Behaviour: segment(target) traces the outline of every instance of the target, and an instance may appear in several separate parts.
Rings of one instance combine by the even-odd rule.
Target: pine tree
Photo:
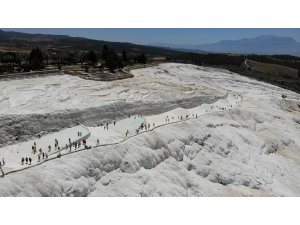
[[[106,60],[109,54],[109,49],[107,45],[104,45],[102,51],[101,58],[104,60]]]
[[[136,62],[146,64],[147,60],[147,59],[144,53],[142,53],[142,54],[136,57],[135,60]]]
[[[143,54],[142,53],[140,57],[141,63],[142,63],[146,64],[147,60],[147,59],[144,53]]]
[[[127,54],[125,50],[123,50],[122,53],[122,59],[125,63],[126,62],[128,61]]]
[[[115,72],[114,71],[117,67],[118,66],[117,61],[113,54],[109,54],[107,58],[106,59],[105,63],[106,67],[107,67],[109,68],[111,72]]]
[[[87,61],[91,62],[93,65],[97,63],[98,59],[97,60],[97,56],[94,51],[91,51],[87,53],[86,57]]]
[[[36,48],[31,50],[29,57],[29,61],[32,67],[32,69],[39,69],[43,67],[43,55],[41,51],[37,46]]]

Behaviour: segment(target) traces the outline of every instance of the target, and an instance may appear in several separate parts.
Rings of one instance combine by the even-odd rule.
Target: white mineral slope
[[[181,76],[187,72],[178,69],[184,68],[169,65],[165,68],[169,68],[171,74],[166,70],[158,68],[154,70],[150,69],[132,71],[135,76],[133,79],[117,80],[110,82],[105,82],[82,79],[76,76],[64,75],[55,75],[39,77],[28,79],[0,81],[0,114],[9,115],[48,113],[59,111],[77,109],[85,109],[107,105],[117,102],[124,102],[133,103],[142,101],[144,103],[151,103],[174,99],[176,97],[177,100],[193,97],[202,96],[213,96],[225,94],[227,92],[217,91],[206,85],[206,81],[200,85],[197,85],[195,77],[191,74],[186,79]],[[190,67],[196,71],[194,67]]]
[[[32,141],[22,142],[17,143],[12,145],[8,145],[0,149],[0,157],[5,159],[6,163],[2,167],[3,171],[6,173],[11,171],[23,169],[25,167],[39,163],[38,158],[40,148],[42,152],[47,153],[51,158],[51,154],[52,155],[56,156],[59,150],[54,148],[55,142],[54,144],[55,138],[58,142],[58,147],[60,147],[60,150],[64,150],[66,148],[65,145],[69,143],[69,137],[72,142],[79,140],[82,140],[88,138],[91,132],[86,128],[80,125],[70,128],[64,129],[58,132],[49,134],[41,137]],[[21,165],[21,158],[27,158],[32,158],[32,163],[30,164]],[[33,154],[32,146],[34,145],[34,141],[36,144],[36,152],[37,153]],[[78,136],[78,132],[82,132],[82,136]],[[51,149],[48,149],[49,144],[51,147]]]
[[[165,86],[156,89],[156,96],[164,96],[175,99],[182,98],[184,92],[188,95],[199,94],[195,89],[202,90],[208,94],[223,96],[229,91],[239,93],[244,99],[234,108],[222,111],[206,113],[196,119],[184,121],[163,126],[131,138],[120,144],[96,148],[71,154],[23,171],[8,175],[0,180],[0,196],[300,196],[300,95],[290,91],[261,82],[255,81],[224,70],[215,69],[181,64],[162,64],[158,66],[132,71],[136,77],[149,77],[155,84],[155,78],[161,81],[166,80]],[[170,96],[166,86],[176,82],[176,90]],[[287,99],[282,99],[281,94],[287,95]],[[225,108],[228,103],[220,101]],[[185,88],[180,92],[180,83]],[[145,83],[144,86],[153,85]]]
[[[84,139],[87,140],[87,146],[95,147],[114,144],[122,142],[126,139],[142,132],[146,132],[155,128],[173,123],[180,122],[184,120],[195,119],[204,114],[222,110],[227,110],[236,107],[244,99],[237,93],[228,92],[226,98],[217,101],[211,104],[205,104],[192,108],[187,109],[183,108],[179,108],[160,114],[149,116],[134,115],[129,118],[116,121],[110,124],[106,124],[101,126],[86,127],[79,125],[46,135],[35,139],[1,147],[0,148],[0,159],[5,158],[6,163],[2,167],[2,173],[8,174],[24,168],[32,167],[45,162],[56,157],[59,151],[61,156],[76,151],[81,151],[85,146],[78,148],[74,146],[70,146],[69,142],[73,143],[78,142]],[[22,164],[20,163],[22,157],[24,158],[30,157],[33,162]],[[42,152],[47,152],[50,158],[41,157]],[[37,154],[31,149],[35,142],[36,146]],[[58,140],[58,148],[55,148],[54,143],[55,138]],[[141,128],[141,124],[147,124]],[[81,135],[77,134],[81,131]],[[48,150],[48,146],[52,147]]]
[[[183,66],[178,66],[174,64],[160,65],[154,69],[149,69],[132,71],[134,78],[109,82],[104,82],[81,79],[79,77],[67,75],[52,75],[27,79],[0,81],[0,146],[14,143],[16,138],[20,141],[30,140],[29,139],[65,128],[72,127],[79,124],[83,124],[87,126],[93,126],[98,123],[107,122],[118,119],[123,119],[130,115],[140,114],[145,115],[151,115],[165,112],[180,107],[194,107],[204,103],[211,103],[216,101],[226,95],[226,90],[209,87],[212,80],[208,75],[212,72],[206,72],[198,69],[192,66],[186,67],[191,73],[187,76],[186,71],[182,70]],[[201,72],[205,73],[200,84],[197,77]]]

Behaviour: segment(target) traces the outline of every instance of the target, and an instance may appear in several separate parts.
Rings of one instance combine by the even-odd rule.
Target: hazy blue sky
[[[93,39],[101,40],[125,42],[130,42],[140,44],[153,44],[157,43],[180,44],[200,44],[217,42],[221,40],[234,40],[244,38],[251,38],[262,35],[270,34],[280,36],[293,37],[296,41],[300,42],[300,29],[283,29],[279,28],[273,29],[251,29],[229,28],[215,29],[217,28],[205,29],[200,28],[198,29],[189,29],[185,28],[181,29],[168,29],[164,28],[156,29],[157,28],[149,29],[118,29],[114,28],[110,29],[101,29],[103,28],[95,29],[85,28],[67,29],[47,28],[37,29],[29,28],[25,29],[23,28],[18,29],[14,28],[15,29],[2,29],[5,30],[10,30],[29,33],[58,34],[63,34],[78,37],[85,37]]]

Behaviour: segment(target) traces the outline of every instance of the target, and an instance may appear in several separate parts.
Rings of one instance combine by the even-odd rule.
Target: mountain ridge
[[[263,54],[267,55],[282,54],[300,56],[300,43],[294,39],[290,37],[286,37],[271,35],[263,35],[253,38],[246,38],[235,40],[222,40],[218,42],[214,43],[207,44],[193,45],[173,45],[175,44],[169,45],[173,48],[180,49],[192,50],[197,52],[199,51],[217,53],[225,53],[248,54]],[[169,46],[166,44],[158,44],[155,46],[165,47]]]

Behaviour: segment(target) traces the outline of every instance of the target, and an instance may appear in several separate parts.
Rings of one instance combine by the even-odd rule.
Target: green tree
[[[121,59],[117,53],[112,49],[111,50],[110,48],[109,53],[105,61],[105,63],[106,67],[110,69],[113,73],[116,68],[120,68],[123,67],[123,64]]]
[[[135,60],[136,62],[146,64],[147,60],[147,58],[143,52],[142,54],[136,57]]]
[[[147,60],[147,58],[144,53],[142,54],[141,54],[140,58],[142,63],[146,64]]]
[[[114,71],[118,66],[117,60],[116,59],[113,54],[109,54],[105,61],[105,63],[106,67],[110,69],[111,72],[115,72]]]
[[[93,65],[97,63],[98,59],[97,56],[94,51],[89,51],[86,55],[86,60],[92,63]]]
[[[110,51],[107,45],[104,45],[102,50],[101,57],[103,60],[106,60],[108,56]]]
[[[37,46],[36,48],[31,50],[29,57],[29,61],[32,67],[32,69],[39,69],[43,68],[43,55],[41,51]]]
[[[129,61],[128,60],[127,54],[125,50],[123,50],[122,53],[122,60],[125,62]]]

